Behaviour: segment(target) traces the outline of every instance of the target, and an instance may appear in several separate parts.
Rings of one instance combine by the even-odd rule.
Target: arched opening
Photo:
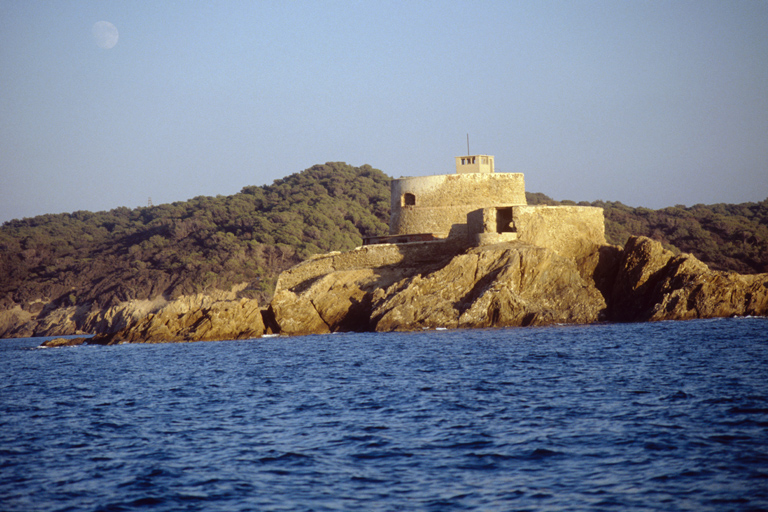
[[[414,206],[416,201],[415,200],[415,195],[411,193],[406,193],[403,195],[402,204],[404,206]]]

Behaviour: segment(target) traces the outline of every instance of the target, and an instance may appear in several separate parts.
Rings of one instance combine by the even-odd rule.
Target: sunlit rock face
[[[473,249],[452,259],[446,266],[428,274],[420,274],[401,281],[374,295],[373,317],[376,330],[383,331],[442,327],[463,328],[538,325],[557,323],[589,323],[598,321],[607,304],[597,288],[582,277],[575,262],[546,249],[520,243],[506,243]]]
[[[768,314],[768,274],[743,276],[732,272],[714,272],[691,255],[675,256],[653,240],[635,236],[624,247],[597,246],[589,253],[580,250],[570,258],[551,249],[518,241],[472,248],[419,266],[409,265],[406,261],[380,266],[365,266],[365,260],[356,260],[361,265],[353,268],[340,261],[337,267],[333,256],[304,263],[302,273],[308,278],[287,280],[288,286],[279,286],[271,306],[277,323],[284,334],[323,333],[350,330],[398,331],[431,328],[465,328],[543,325],[558,323],[581,324],[602,321],[646,321]]]
[[[576,261],[562,256],[548,249],[518,242],[512,242],[474,248],[421,266],[410,265],[406,262],[378,267],[331,270],[317,277],[306,269],[311,278],[288,287],[279,286],[271,305],[281,332],[288,334],[305,334],[311,332],[332,332],[338,330],[374,330],[378,331],[415,330],[440,327],[451,328],[538,325],[557,323],[590,323],[603,319],[608,304],[592,278],[582,275]],[[318,261],[317,266],[333,269],[334,265]]]
[[[257,301],[253,299],[227,299],[217,300],[205,295],[200,294],[192,296],[185,296],[169,302],[142,317],[130,321],[122,328],[113,332],[102,334],[101,338],[114,342],[126,341],[130,342],[205,341],[252,338],[261,336],[264,332],[262,314]]]

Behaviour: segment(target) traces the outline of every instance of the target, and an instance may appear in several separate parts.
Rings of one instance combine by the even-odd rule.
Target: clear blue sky
[[[470,134],[471,153],[494,154],[498,172],[525,172],[527,188],[559,199],[610,200],[655,208],[680,204],[758,201],[768,197],[768,1],[428,1],[132,1],[0,0],[0,221],[49,213],[142,206],[184,200],[200,195],[228,195],[330,161],[371,165],[394,177],[453,173],[453,157],[466,153],[466,133]],[[91,29],[100,20],[116,25],[120,37],[113,49],[100,48]]]

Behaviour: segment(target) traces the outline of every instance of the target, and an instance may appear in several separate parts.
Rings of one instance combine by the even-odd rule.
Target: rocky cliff
[[[301,334],[342,330],[374,330],[378,331],[411,330],[440,327],[460,328],[544,324],[553,322],[588,323],[600,320],[607,307],[605,299],[596,287],[581,275],[576,262],[558,255],[551,250],[520,243],[507,243],[471,249],[461,254],[421,266],[412,266],[406,261],[375,268],[341,268],[288,287],[280,282],[271,306],[282,333]],[[321,261],[311,261],[301,264],[308,267],[326,263]]]
[[[517,241],[464,249],[441,242],[365,246],[351,251],[316,256],[283,273],[268,311],[262,311],[254,300],[236,298],[235,291],[182,297],[172,301],[132,301],[97,312],[62,311],[47,315],[48,327],[79,325],[99,334],[90,343],[190,341],[253,338],[268,332],[297,335],[343,331],[395,331],[440,328],[472,328],[558,324],[584,324],[602,321],[652,321],[768,314],[768,274],[742,275],[733,272],[713,271],[690,254],[675,255],[651,239],[633,236],[623,248],[605,245],[586,248],[568,257],[551,249]]]
[[[633,237],[623,249],[611,246],[597,246],[568,258],[549,249],[520,242],[511,242],[473,248],[451,257],[439,258],[439,246],[435,260],[421,266],[412,266],[407,259],[383,265],[354,267],[336,262],[338,255],[330,255],[300,264],[294,272],[308,278],[280,281],[271,306],[276,322],[284,334],[322,333],[343,330],[414,330],[439,327],[460,328],[542,325],[557,323],[591,323],[599,321],[640,321],[768,314],[768,274],[750,275],[713,271],[694,257],[686,254],[675,256],[656,242],[644,237]]]
[[[644,237],[631,237],[625,246],[611,295],[609,319],[616,321],[639,321],[680,320],[750,315],[763,316],[768,314],[768,274],[741,275],[734,272],[714,271],[690,254],[673,255],[658,243]]]

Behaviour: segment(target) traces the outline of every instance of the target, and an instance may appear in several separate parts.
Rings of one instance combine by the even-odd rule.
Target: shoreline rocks
[[[85,344],[88,340],[88,338],[55,338],[46,341],[40,344],[40,347],[53,348],[69,346],[77,346]]]
[[[601,321],[650,321],[768,314],[768,274],[748,275],[713,271],[690,254],[674,255],[652,239],[633,236],[624,247],[596,246],[569,259],[549,249],[517,241],[471,248],[450,258],[417,267],[410,266],[404,261],[378,267],[365,266],[336,268],[332,254],[317,263],[310,261],[303,263],[302,273],[312,279],[293,279],[280,282],[270,307],[282,333],[293,335],[351,330],[368,331],[420,330],[427,328],[469,328],[544,325],[558,323],[583,324]]]
[[[160,304],[145,315],[135,315],[126,320],[115,325],[111,330],[99,332],[88,342],[94,344],[113,344],[121,342],[165,342],[206,341],[257,338],[265,333],[265,326],[262,316],[262,311],[255,299],[238,299],[224,298],[218,300],[207,295],[198,294],[191,296],[183,296],[177,299]]]
[[[234,292],[217,291],[211,294],[186,296],[170,301],[159,297],[151,301],[130,301],[99,311],[73,306],[49,312],[39,324],[52,335],[81,334],[85,328],[96,334],[88,343],[199,341],[254,338],[266,334],[302,335],[347,331],[401,331],[434,328],[474,328],[564,324],[585,324],[605,321],[629,322],[768,315],[768,274],[742,275],[732,272],[714,271],[690,254],[675,255],[657,242],[644,237],[631,237],[624,248],[600,244],[569,257],[551,249],[516,241],[463,249],[435,242],[395,245],[367,246],[343,253],[321,254],[281,274],[273,299],[265,310],[253,299],[238,298]],[[27,318],[19,308],[3,312],[4,321]],[[51,340],[47,346],[75,344],[72,340]]]
[[[734,272],[714,271],[690,254],[675,255],[661,247],[659,243],[644,237],[631,237],[627,243],[614,286],[611,304],[610,319],[616,321],[644,321],[681,320],[738,316],[763,316],[768,314],[768,274],[742,275]]]

